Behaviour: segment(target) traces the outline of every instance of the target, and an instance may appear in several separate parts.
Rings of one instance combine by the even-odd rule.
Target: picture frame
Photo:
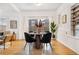
[[[67,15],[66,14],[62,16],[62,22],[64,25],[67,21]]]
[[[10,20],[10,28],[13,29],[17,29],[17,21],[15,20]]]

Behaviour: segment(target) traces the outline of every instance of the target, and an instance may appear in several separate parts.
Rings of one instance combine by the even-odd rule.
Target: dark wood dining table
[[[42,46],[41,41],[42,37],[45,33],[46,32],[42,32],[38,33],[30,33],[28,34],[33,34],[35,39],[36,39],[36,41],[34,45],[34,46],[36,49],[40,49]]]

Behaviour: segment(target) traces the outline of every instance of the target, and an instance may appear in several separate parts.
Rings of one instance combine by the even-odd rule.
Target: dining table
[[[35,48],[38,49],[42,48],[41,40],[43,36],[46,32],[42,32],[38,33],[34,32],[36,33],[33,32],[32,33],[28,33],[34,35],[34,37],[36,40],[35,44],[34,45]]]

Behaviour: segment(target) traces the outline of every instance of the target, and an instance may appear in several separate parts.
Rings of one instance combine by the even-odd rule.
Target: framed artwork
[[[63,24],[67,22],[67,15],[63,15],[62,18],[62,22]]]
[[[16,29],[17,27],[17,21],[15,20],[11,20],[10,23],[10,28],[12,29]]]

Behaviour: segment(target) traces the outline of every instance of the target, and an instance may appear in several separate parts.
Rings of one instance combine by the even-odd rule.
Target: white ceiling
[[[4,11],[15,11],[19,12],[28,11],[52,11],[57,10],[58,6],[59,8],[61,4],[62,6],[62,3],[44,3],[39,6],[35,6],[37,5],[34,3],[0,3],[0,9]]]

